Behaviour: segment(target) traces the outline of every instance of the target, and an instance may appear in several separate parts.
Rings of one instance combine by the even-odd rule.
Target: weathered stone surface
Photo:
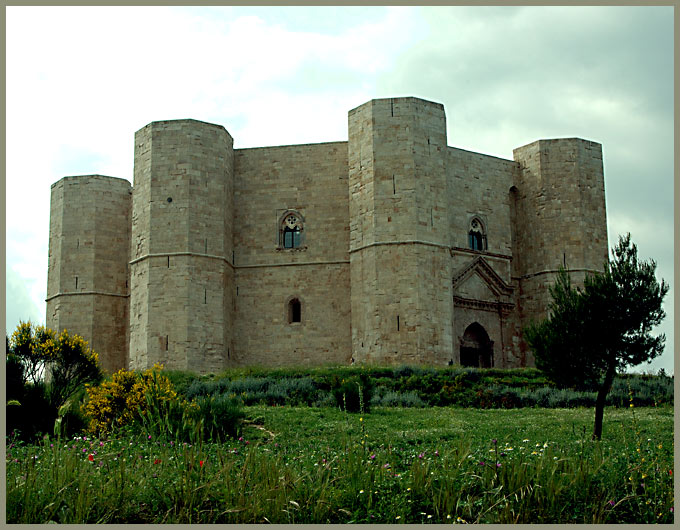
[[[540,140],[515,150],[511,161],[447,146],[444,106],[415,98],[371,100],[349,112],[348,141],[234,150],[232,138],[223,127],[194,120],[154,122],[135,133],[134,189],[127,181],[100,176],[66,177],[52,186],[47,323],[83,334],[99,352],[107,369],[147,367],[158,361],[170,368],[209,372],[236,365],[315,365],[327,363],[463,363],[512,367],[534,364],[520,333],[531,320],[546,316],[550,286],[560,265],[569,267],[577,283],[590,271],[601,270],[608,252],[601,145],[581,139]]]

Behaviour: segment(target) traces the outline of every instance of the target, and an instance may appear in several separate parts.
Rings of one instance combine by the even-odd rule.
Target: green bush
[[[223,395],[197,398],[194,402],[197,408],[193,410],[192,414],[197,424],[200,425],[203,440],[219,442],[224,441],[228,438],[235,438],[239,436],[241,429],[241,421],[245,416],[239,399]]]
[[[370,412],[370,405],[373,392],[373,385],[370,378],[367,374],[363,373],[362,374],[345,379],[336,382],[332,390],[332,394],[335,400],[335,404],[342,410],[349,412]]]
[[[420,398],[416,392],[412,392],[401,393],[393,391],[386,391],[383,395],[375,394],[371,400],[371,405],[375,406],[394,407],[424,407],[428,405]]]
[[[558,393],[544,374],[534,368],[502,369],[485,369],[455,366],[437,368],[405,365],[393,368],[358,366],[266,369],[258,368],[231,370],[214,377],[202,376],[186,386],[186,397],[193,398],[202,395],[236,394],[247,404],[329,406],[343,406],[335,395],[343,396],[338,390],[343,379],[347,381],[362,375],[368,378],[377,396],[371,403],[378,404],[388,392],[394,392],[387,402],[398,403],[403,399],[396,396],[415,396],[427,406],[446,406],[490,408],[593,406],[594,392],[573,390]],[[673,403],[673,378],[663,375],[622,374],[616,378],[612,390],[608,396],[607,405],[629,406],[629,389],[633,392],[635,406],[649,406]],[[408,398],[406,402],[419,403],[414,399]]]

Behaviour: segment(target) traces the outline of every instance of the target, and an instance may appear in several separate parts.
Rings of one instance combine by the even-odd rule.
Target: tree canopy
[[[656,278],[656,263],[652,260],[642,262],[638,259],[636,246],[628,234],[621,237],[602,273],[589,275],[585,278],[583,288],[573,287],[568,271],[561,269],[556,282],[551,291],[550,317],[525,329],[525,338],[534,352],[537,366],[559,385],[573,387],[598,387],[594,438],[600,439],[604,402],[617,370],[651,361],[663,352],[665,338],[663,334],[652,336],[651,331],[666,317],[661,303],[668,291],[668,286],[663,279],[659,283]]]

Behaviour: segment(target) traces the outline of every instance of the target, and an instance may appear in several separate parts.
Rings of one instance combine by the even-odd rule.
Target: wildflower
[[[102,467],[104,464],[103,460],[102,462],[101,460],[98,465],[100,466],[98,467]]]
[[[249,441],[245,441],[244,443],[245,445],[249,445]]]
[[[400,516],[396,516],[395,519],[398,520],[402,517]]]
[[[390,468],[390,464],[388,463],[384,464],[383,467],[384,469],[388,469]]]
[[[506,456],[506,453],[504,452],[502,452],[498,455],[502,456]]]
[[[456,522],[461,523],[466,523],[466,521],[460,517],[457,517]]]
[[[202,469],[204,462],[203,460],[199,460],[199,465]]]
[[[50,445],[51,449],[53,446],[52,442]]]
[[[361,416],[359,419],[360,422],[363,422],[363,418]]]
[[[529,439],[523,439],[522,442],[527,443],[525,442],[529,442]]]
[[[99,444],[101,448],[103,445],[104,447],[104,442],[102,441],[101,440]]]
[[[535,451],[531,451],[533,452],[530,454],[535,455],[536,455],[539,453]]]
[[[411,491],[411,488],[409,487],[408,486],[407,491]]]
[[[435,450],[434,454],[435,456],[439,456],[439,451],[437,450]]]
[[[674,507],[671,506],[670,508],[670,512],[673,513],[674,513]]]
[[[497,439],[493,439],[492,442],[495,446],[497,443]]]
[[[359,491],[359,494],[363,494],[364,492],[363,488],[362,490]]]
[[[432,518],[432,515],[427,515],[427,518],[430,519]]]
[[[447,515],[447,517],[445,518],[450,519],[451,517],[451,515]]]
[[[152,436],[150,435],[148,435],[148,439],[151,440]]]
[[[612,506],[616,505],[615,504],[614,500],[611,500],[607,502]]]
[[[478,464],[478,465],[483,466],[485,465],[485,462],[484,461],[480,461]]]
[[[501,463],[496,463],[496,467],[501,467]]]
[[[91,462],[95,461],[94,460],[94,456],[93,454],[89,454],[88,456],[88,460]]]
[[[369,457],[370,460],[374,460],[376,457],[376,455],[375,454],[371,454]]]
[[[658,449],[662,449],[663,445],[661,444],[659,444],[658,447]]]
[[[419,459],[423,459],[424,457],[424,453],[422,452],[418,454],[418,457]]]
[[[160,464],[161,463],[161,459],[155,459],[154,461],[154,465]]]

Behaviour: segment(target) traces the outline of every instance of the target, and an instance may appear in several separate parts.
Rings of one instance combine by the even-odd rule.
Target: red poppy
[[[94,456],[93,454],[89,454],[88,456],[88,460],[92,462],[94,461]]]
[[[154,462],[154,464],[159,464],[161,463],[161,459],[155,459]]]
[[[204,461],[202,460],[199,461],[199,466],[202,467],[203,467]]]

